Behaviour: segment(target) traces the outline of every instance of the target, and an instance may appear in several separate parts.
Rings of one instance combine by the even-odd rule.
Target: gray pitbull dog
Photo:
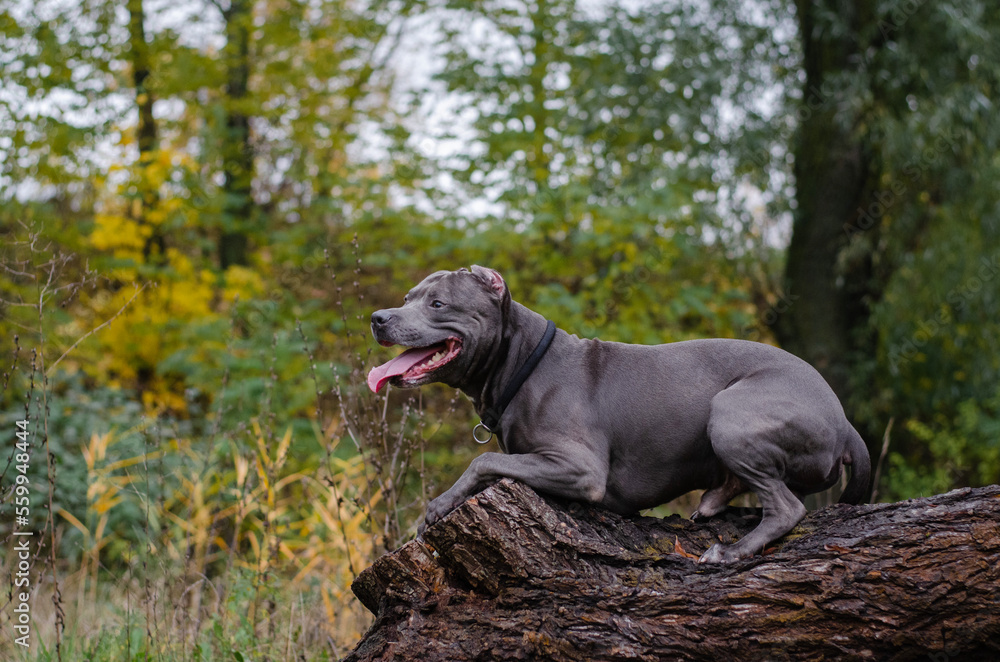
[[[403,307],[376,311],[370,320],[374,336],[382,346],[400,345],[411,348],[392,361],[372,369],[367,382],[376,393],[386,382],[405,388],[438,381],[463,390],[490,424],[503,452],[479,455],[455,484],[429,504],[422,530],[495,481],[508,476],[549,495],[598,505],[624,515],[663,504],[694,489],[706,489],[693,518],[706,518],[721,512],[732,498],[749,490],[757,494],[764,510],[759,526],[733,545],[715,544],[701,556],[700,562],[731,562],[751,556],[792,529],[806,514],[800,496],[828,489],[840,479],[843,463],[854,467],[840,502],[857,503],[868,494],[871,463],[865,443],[846,418],[838,398],[817,371],[804,361],[776,347],[742,340],[708,339],[647,346],[582,339],[558,329],[547,348],[541,342],[550,324],[542,316],[513,301],[500,274],[474,265],[471,270],[439,271],[427,277],[406,295]]]

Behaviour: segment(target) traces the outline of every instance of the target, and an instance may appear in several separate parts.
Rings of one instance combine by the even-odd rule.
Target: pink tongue
[[[372,391],[378,393],[389,379],[402,374],[414,366],[442,349],[441,344],[430,347],[409,349],[387,363],[372,368],[367,378],[367,384]]]

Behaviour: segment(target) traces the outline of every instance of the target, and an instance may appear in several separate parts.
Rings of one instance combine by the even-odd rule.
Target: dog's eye
[[[433,300],[431,304],[430,303],[431,307],[436,308],[441,308],[445,306],[445,305],[442,301],[438,300]]]

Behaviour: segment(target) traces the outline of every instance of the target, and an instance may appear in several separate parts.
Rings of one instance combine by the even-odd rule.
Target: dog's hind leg
[[[819,483],[829,474],[830,445],[824,442],[829,431],[821,418],[795,406],[796,401],[760,384],[722,391],[713,399],[708,431],[713,450],[721,463],[748,489],[756,493],[763,507],[763,517],[757,528],[732,545],[716,544],[701,557],[700,562],[730,562],[749,557],[763,550],[765,546],[788,532],[805,516],[806,509],[786,483]],[[709,506],[716,506],[725,494],[709,492]]]
[[[748,488],[743,483],[736,475],[727,470],[723,483],[704,492],[702,496],[698,507],[691,515],[691,520],[707,519],[723,511],[731,500],[737,496],[746,492]]]
[[[726,563],[750,557],[763,550],[767,544],[790,531],[806,515],[806,509],[784,483],[776,479],[770,479],[752,487],[760,499],[763,506],[763,518],[756,528],[737,542],[731,545],[715,544],[700,557],[699,562],[721,562]]]

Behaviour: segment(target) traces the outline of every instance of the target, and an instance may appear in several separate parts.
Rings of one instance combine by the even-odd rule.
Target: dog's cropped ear
[[[483,267],[474,264],[471,268],[472,274],[478,278],[495,294],[500,298],[502,304],[502,308],[505,312],[509,306],[510,298],[509,291],[501,275],[495,270]]]

